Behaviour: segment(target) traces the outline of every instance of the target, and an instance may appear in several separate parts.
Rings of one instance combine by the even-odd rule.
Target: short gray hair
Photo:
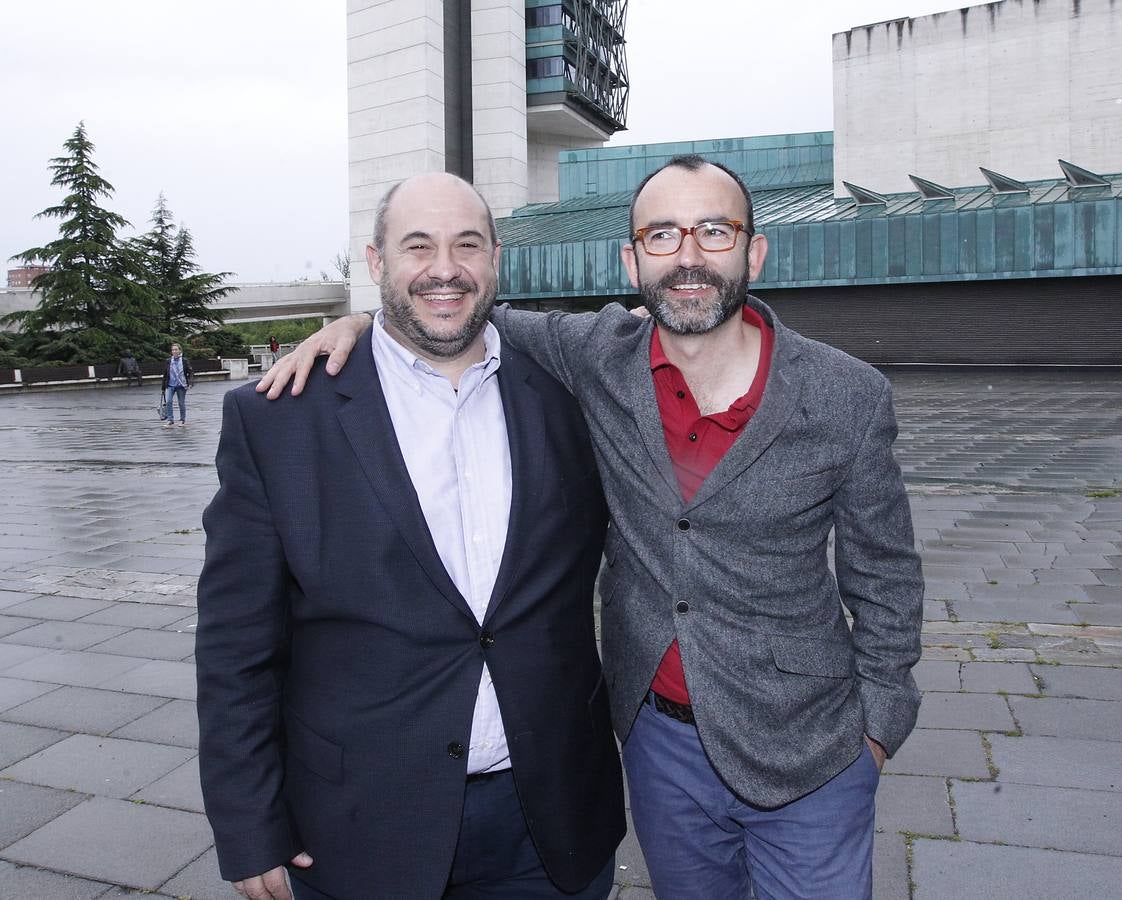
[[[400,181],[392,185],[389,189],[379,200],[375,209],[374,224],[372,242],[375,249],[380,255],[384,250],[386,226],[386,221],[393,197],[404,182]],[[463,179],[459,179],[473,191],[482,203],[487,213],[488,227],[490,239],[493,245],[498,245],[498,237],[495,219],[487,201],[475,186]]]

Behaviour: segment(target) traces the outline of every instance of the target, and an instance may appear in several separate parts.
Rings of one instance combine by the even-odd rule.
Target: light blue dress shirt
[[[507,430],[497,376],[500,365],[500,337],[490,322],[484,330],[485,358],[462,374],[457,392],[449,380],[386,332],[382,310],[375,317],[371,341],[382,387],[401,451],[434,544],[450,577],[481,624],[488,607],[506,542],[511,500],[511,465]],[[509,752],[494,686],[487,666],[483,667],[473,718],[467,770],[469,774],[509,768]]]

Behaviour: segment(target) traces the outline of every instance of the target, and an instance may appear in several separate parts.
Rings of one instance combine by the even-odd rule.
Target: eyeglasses
[[[736,244],[738,232],[751,236],[751,232],[739,220],[704,222],[691,227],[671,226],[650,226],[637,229],[632,238],[633,242],[641,243],[647,253],[656,256],[672,255],[679,250],[686,235],[692,235],[702,251],[709,252],[723,252],[731,250]]]

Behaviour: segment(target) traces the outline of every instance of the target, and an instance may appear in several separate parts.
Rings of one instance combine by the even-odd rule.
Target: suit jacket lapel
[[[543,473],[545,421],[540,395],[535,380],[539,376],[529,368],[521,354],[504,344],[498,378],[507,430],[511,462],[512,485],[511,502],[506,541],[500,566],[485,617],[485,623],[490,620],[510,589],[524,556],[518,550],[538,509]]]
[[[765,307],[759,310],[773,323],[775,338],[765,391],[759,407],[734,443],[710,473],[686,508],[691,509],[698,506],[722,490],[727,484],[755,462],[782,432],[791,416],[798,406],[802,391],[802,379],[801,370],[797,363],[798,351],[794,345],[789,331]]]
[[[644,447],[669,494],[668,501],[680,506],[681,494],[667,446],[650,366],[650,338],[654,327],[653,320],[648,318],[642,334],[643,338],[635,352],[623,354],[623,369],[620,379],[621,390],[630,392],[630,406]]]
[[[371,337],[369,328],[359,339],[350,363],[337,375],[336,392],[351,399],[337,411],[337,418],[361,466],[378,498],[408,545],[414,557],[439,592],[453,605],[474,620],[474,615],[448,574],[438,554],[406,466],[393,426],[371,349]]]

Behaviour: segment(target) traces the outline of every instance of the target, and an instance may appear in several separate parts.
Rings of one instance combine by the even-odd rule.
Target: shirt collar
[[[429,363],[393,338],[385,328],[385,318],[383,308],[374,313],[371,340],[375,358],[388,358],[399,375],[417,377],[424,375],[444,377],[435,371]],[[488,376],[498,369],[501,362],[501,341],[498,331],[489,320],[483,329],[484,343],[484,359],[468,368],[470,371],[483,368],[483,377]]]

